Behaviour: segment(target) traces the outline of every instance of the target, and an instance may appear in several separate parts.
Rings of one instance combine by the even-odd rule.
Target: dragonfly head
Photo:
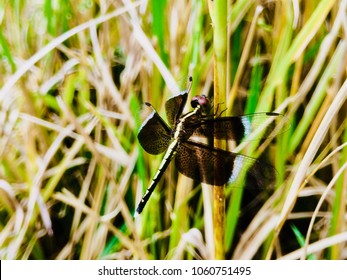
[[[201,95],[193,97],[191,101],[191,106],[194,108],[198,108],[196,107],[200,106],[200,108],[206,112],[209,111],[210,107],[210,102],[207,96],[205,95]]]

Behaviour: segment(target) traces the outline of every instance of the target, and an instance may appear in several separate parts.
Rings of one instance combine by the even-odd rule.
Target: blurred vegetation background
[[[213,37],[216,1],[183,0],[179,1],[155,0],[132,1],[128,0],[73,1],[59,0],[10,1],[1,0],[0,8],[0,259],[213,259],[215,247],[213,235],[213,187],[193,184],[191,180],[179,174],[171,164],[142,214],[134,219],[134,210],[160,164],[161,156],[146,155],[137,140],[137,132],[141,124],[141,103],[150,102],[163,117],[166,99],[185,89],[189,75],[193,77],[191,96],[199,94],[213,95],[214,44]],[[346,205],[347,201],[346,143],[347,139],[346,118],[347,84],[346,80],[347,28],[346,0],[277,0],[226,0],[227,4],[227,56],[226,107],[230,116],[257,112],[277,112],[285,114],[291,125],[286,132],[254,149],[245,147],[241,153],[259,157],[272,164],[278,172],[274,190],[247,191],[240,188],[226,188],[226,206],[224,252],[227,259],[347,259]]]

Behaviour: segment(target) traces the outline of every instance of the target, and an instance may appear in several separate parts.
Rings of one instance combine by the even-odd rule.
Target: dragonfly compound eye
[[[202,107],[208,107],[210,103],[209,100],[206,95],[199,95],[201,96],[196,96],[192,98],[191,102],[191,106],[194,108],[196,108],[199,104]]]

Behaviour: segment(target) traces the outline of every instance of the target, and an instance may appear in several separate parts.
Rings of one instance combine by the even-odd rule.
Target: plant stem
[[[227,14],[228,1],[222,0],[215,0],[212,12],[212,18],[214,22],[214,38],[213,42],[214,48],[214,104],[226,104],[226,89],[227,81],[226,77],[227,73]],[[225,197],[224,186],[214,186],[214,231],[215,253],[215,259],[224,259],[225,249],[224,243],[225,241]],[[223,143],[220,141],[215,141],[213,146],[222,148]]]

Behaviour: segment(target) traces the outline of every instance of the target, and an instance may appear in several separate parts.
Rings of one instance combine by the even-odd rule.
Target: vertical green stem
[[[212,18],[214,25],[214,38],[213,42],[214,48],[214,104],[226,104],[227,66],[227,15],[228,1],[224,0],[215,0],[212,4]],[[215,259],[225,259],[225,248],[224,244],[225,238],[225,197],[224,186],[214,186],[214,230],[215,252]],[[222,147],[223,143],[219,141],[214,143],[215,147]]]

